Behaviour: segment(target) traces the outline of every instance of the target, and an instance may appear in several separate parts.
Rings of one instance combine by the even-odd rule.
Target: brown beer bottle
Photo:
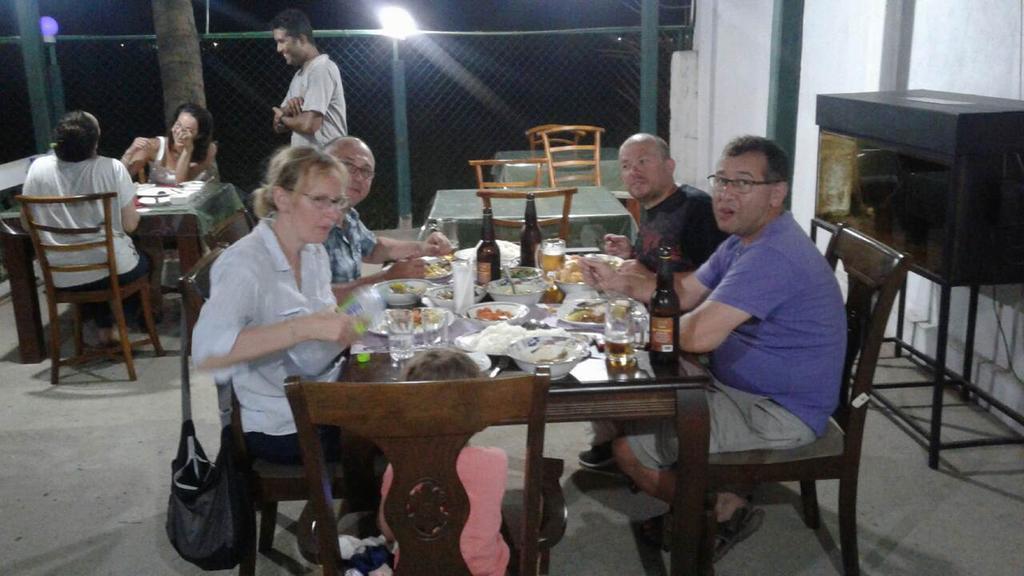
[[[492,212],[490,208],[484,208],[482,225],[481,242],[477,248],[476,256],[477,276],[477,284],[484,285],[500,277],[500,251],[495,240],[495,236]]]
[[[649,353],[651,362],[657,364],[666,364],[676,362],[678,347],[679,326],[678,322],[681,314],[679,302],[674,286],[674,280],[671,263],[671,250],[663,245],[659,250],[659,266],[656,289],[652,295],[650,305]]]
[[[542,239],[542,234],[538,222],[535,201],[535,196],[532,192],[527,194],[524,221],[520,236],[520,266],[537,267],[536,255],[537,249]]]

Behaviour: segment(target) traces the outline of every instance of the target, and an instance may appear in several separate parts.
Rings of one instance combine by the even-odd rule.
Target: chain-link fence
[[[400,42],[399,53],[405,64],[413,215],[414,223],[422,221],[435,190],[476,186],[467,160],[492,157],[497,150],[526,148],[524,129],[543,123],[578,123],[605,126],[605,145],[614,147],[639,128],[640,32],[638,28],[609,29],[519,33],[428,33]],[[289,139],[271,132],[272,107],[282,100],[293,72],[276,52],[269,33],[206,35],[201,42],[207,104],[214,117],[221,177],[248,192],[258,185],[267,155]],[[118,158],[134,137],[164,134],[162,94],[155,38],[151,36],[58,38],[57,52],[68,110],[83,109],[96,114],[102,126],[101,154]],[[391,83],[392,39],[367,32],[317,32],[317,45],[339,65],[343,79],[350,132],[366,140],[376,155],[377,166],[373,192],[360,206],[360,213],[370,228],[391,228],[397,224]],[[0,142],[0,163],[33,154],[31,116],[18,43],[0,43],[0,91],[4,98],[6,135]],[[667,137],[671,53],[688,45],[689,29],[663,26],[659,36],[658,132]]]

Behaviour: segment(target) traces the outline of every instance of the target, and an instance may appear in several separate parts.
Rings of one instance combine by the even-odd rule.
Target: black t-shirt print
[[[695,188],[684,185],[677,188],[675,192],[656,206],[642,213],[638,236],[634,246],[634,257],[648,269],[656,271],[659,265],[658,250],[663,245],[668,246],[672,252],[673,272],[693,271],[707,260],[717,247],[727,236],[718,229],[714,219],[710,196]]]

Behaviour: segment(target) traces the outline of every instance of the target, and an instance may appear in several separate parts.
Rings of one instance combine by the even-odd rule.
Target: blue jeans
[[[287,465],[302,465],[302,460],[297,433],[277,436],[265,434],[260,432],[246,432],[244,435],[246,444],[250,457],[257,458],[278,464]],[[340,448],[340,435],[338,427],[328,426],[317,428],[326,462],[337,462]]]
[[[83,319],[92,320],[98,328],[104,329],[113,327],[113,314],[109,303],[81,303],[81,308]],[[150,260],[146,253],[139,251],[139,263],[131,270],[118,276],[119,285],[124,285],[147,275],[150,269]],[[60,290],[83,292],[109,289],[111,285],[110,276],[85,284],[63,288]],[[135,319],[138,315],[140,303],[139,297],[150,297],[140,292],[123,301],[126,320],[130,321]]]

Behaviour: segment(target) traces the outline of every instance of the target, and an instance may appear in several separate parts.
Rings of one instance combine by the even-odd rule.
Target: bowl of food
[[[454,294],[452,286],[437,286],[426,290],[425,297],[429,305],[454,310]],[[474,303],[480,302],[486,294],[486,290],[480,286],[474,286]]]
[[[554,328],[530,330],[523,326],[517,325],[512,325],[503,322],[492,325],[480,330],[459,336],[454,339],[455,345],[462,350],[470,352],[480,352],[490,355],[507,355],[509,344],[530,335],[537,336],[545,335],[568,336],[569,332],[561,328]]]
[[[452,273],[451,262],[447,258],[437,257],[422,257],[425,264],[424,278],[432,282],[444,282],[451,278]]]
[[[373,286],[381,295],[385,300],[388,306],[395,307],[408,307],[413,306],[419,303],[421,298],[432,285],[428,281],[420,279],[399,279],[380,282]]]
[[[583,279],[583,274],[579,256],[571,255],[566,257],[564,264],[555,274],[556,283],[565,295],[566,298],[584,297],[594,295],[598,292],[586,284]]]
[[[525,281],[543,278],[543,272],[540,268],[524,266],[516,266],[509,268],[509,276],[514,280]]]
[[[530,335],[514,341],[509,345],[507,353],[524,372],[536,373],[538,366],[549,367],[550,375],[553,380],[562,378],[568,375],[574,366],[589,356],[589,348],[585,340],[572,336]]]
[[[538,304],[548,285],[538,278],[527,280],[518,280],[512,277],[511,282],[503,278],[489,282],[486,289],[488,293],[495,302],[509,302],[528,305]]]
[[[524,321],[529,313],[529,309],[526,305],[506,302],[492,302],[475,304],[467,309],[465,316],[479,325],[484,327],[503,322],[515,325]]]

